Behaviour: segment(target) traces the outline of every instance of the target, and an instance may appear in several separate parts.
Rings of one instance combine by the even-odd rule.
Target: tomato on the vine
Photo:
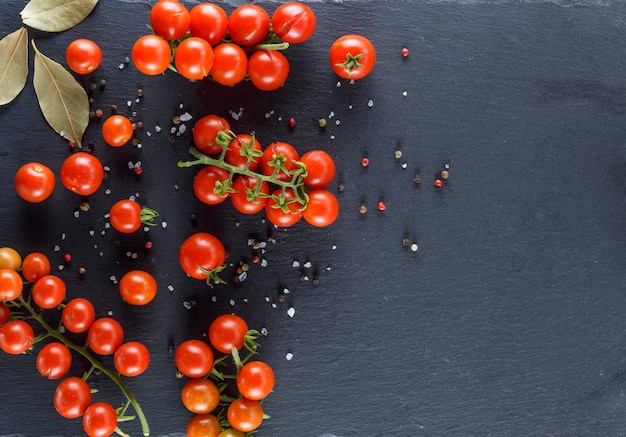
[[[18,298],[22,294],[23,286],[22,276],[14,270],[10,269],[0,269],[0,300],[13,300]]]
[[[95,402],[88,407],[84,413],[82,421],[83,427],[84,430],[89,437],[108,437],[114,433],[117,427],[118,422],[117,413],[114,407],[105,402]]]
[[[292,1],[280,5],[274,12],[271,19],[273,31],[284,41],[290,43],[301,43],[310,38],[314,31],[316,26],[316,17],[313,11],[306,5],[300,2]]]
[[[16,355],[24,353],[31,348],[34,342],[34,332],[31,326],[23,320],[13,320],[3,324],[0,328],[0,349],[9,354]]]
[[[22,274],[25,279],[30,282],[35,282],[42,277],[48,275],[50,272],[50,263],[48,258],[45,254],[38,252],[32,252],[25,257],[22,264]]]
[[[154,4],[150,12],[150,21],[154,33],[168,40],[176,40],[184,37],[189,29],[191,19],[189,10],[181,3],[175,0],[161,0]]]
[[[309,198],[307,206],[302,213],[305,220],[311,225],[321,227],[327,226],[333,223],[337,218],[339,211],[339,204],[335,195],[328,191],[323,189],[317,189],[312,191],[308,194]]]
[[[248,75],[251,82],[259,89],[266,91],[273,91],[279,88],[284,84],[288,77],[290,69],[290,65],[288,60],[285,55],[276,50],[256,50],[250,57],[248,61]]]
[[[199,37],[207,41],[210,45],[214,46],[224,39],[228,30],[228,16],[224,10],[218,5],[211,3],[201,3],[192,7],[190,11],[190,32],[192,37]]]
[[[336,168],[333,158],[326,152],[322,150],[312,150],[307,152],[300,157],[300,161],[306,166],[307,176],[303,178],[303,181],[306,186],[313,189],[323,188],[330,184],[334,178],[335,174]]]
[[[231,43],[221,43],[213,48],[214,58],[213,66],[211,70],[211,77],[218,83],[222,85],[229,86],[234,85],[244,80],[247,72],[248,61],[246,53],[239,45]]]
[[[224,430],[217,436],[220,437],[245,437],[244,433],[233,428],[228,428]]]
[[[234,314],[223,314],[214,319],[210,325],[208,331],[209,340],[212,346],[219,351],[226,354],[231,354],[233,348],[240,350],[244,345],[246,335],[248,331],[248,325],[244,319]]]
[[[363,36],[352,34],[339,37],[331,46],[329,51],[330,63],[331,67],[336,74],[343,78],[356,80],[367,76],[372,70],[376,62],[376,51],[371,41]]]
[[[270,18],[266,10],[259,6],[254,4],[244,4],[232,11],[229,17],[228,28],[228,32],[231,39],[234,43],[244,46],[252,46],[261,43],[268,35],[270,28]]]
[[[140,375],[148,368],[150,361],[150,354],[148,348],[142,343],[135,341],[124,343],[114,352],[114,366],[119,373],[125,376],[132,377]]]
[[[66,296],[66,284],[60,277],[50,274],[39,278],[34,284],[32,288],[32,297],[34,302],[42,309],[51,309],[56,307],[63,302]]]
[[[67,330],[74,333],[81,333],[87,331],[91,326],[95,320],[95,309],[92,303],[88,300],[84,298],[74,298],[68,302],[62,312],[61,320]]]
[[[230,131],[231,127],[227,120],[214,114],[210,114],[202,117],[195,122],[193,129],[193,137],[194,143],[199,150],[208,155],[220,154],[224,148],[216,142],[216,135],[221,131]]]
[[[264,412],[262,405],[258,401],[249,399],[243,397],[237,399],[230,404],[227,410],[227,417],[228,421],[233,428],[243,432],[249,432],[258,428],[261,424],[263,420]]]
[[[51,380],[58,379],[66,375],[70,368],[72,363],[72,354],[68,347],[62,343],[58,342],[52,342],[45,345],[39,352],[36,359],[36,366],[39,373]]]
[[[171,47],[167,41],[161,36],[153,34],[149,34],[141,37],[135,42],[132,48],[131,56],[134,64],[138,71],[147,75],[158,75],[164,72],[169,67],[172,55]]]
[[[62,416],[69,419],[81,417],[91,403],[92,398],[92,394],[88,383],[79,377],[72,376],[65,379],[58,384],[54,396],[54,406],[57,412]]]
[[[174,358],[177,369],[184,375],[190,378],[201,378],[205,376],[210,372],[214,362],[214,355],[212,350],[209,345],[199,340],[189,339],[180,344],[176,349],[174,354]]]
[[[115,114],[108,117],[104,122],[101,129],[104,141],[109,145],[113,147],[120,147],[127,143],[133,137],[133,127],[131,122],[127,117],[117,114]]]
[[[252,171],[257,169],[261,160],[260,156],[254,156],[253,152],[262,153],[262,147],[258,140],[255,136],[248,134],[237,134],[230,142],[224,158],[227,163],[240,168],[247,168]]]
[[[291,175],[285,172],[285,168],[289,172],[296,169],[297,165],[295,161],[299,161],[299,155],[296,149],[289,143],[279,141],[271,144],[265,149],[261,161],[261,170],[264,175],[271,176],[276,171],[276,162],[277,158],[282,161],[284,168],[276,172],[275,177],[277,180],[285,182],[291,180]]]
[[[210,379],[204,378],[195,378],[187,381],[183,387],[181,393],[181,398],[184,405],[190,412],[197,414],[204,414],[212,412],[217,408],[220,401],[220,391],[216,385]]]
[[[148,272],[141,270],[132,270],[123,275],[119,283],[119,291],[121,296],[124,301],[130,304],[139,306],[148,304],[150,302],[154,299],[157,293],[157,283],[154,277]]]
[[[74,72],[81,75],[91,73],[100,66],[102,59],[102,53],[100,48],[94,41],[83,38],[72,41],[66,48],[66,60],[69,68]]]
[[[250,200],[248,197],[248,191],[256,188],[259,183],[258,179],[247,175],[243,175],[235,179],[232,187],[235,191],[230,196],[232,204],[236,210],[244,214],[254,214],[259,212],[265,208],[268,198],[264,196],[268,196],[270,191],[269,184],[265,181],[261,181],[261,185],[258,189],[259,196]]]
[[[236,382],[239,392],[245,397],[252,400],[260,400],[266,397],[273,389],[275,381],[275,376],[273,370],[267,363],[260,361],[250,361],[241,368],[237,376]]]
[[[190,80],[200,80],[208,76],[213,66],[213,51],[211,46],[208,42],[201,38],[195,37],[189,37],[180,42],[175,52],[174,59],[175,66],[178,72],[184,77]]]
[[[54,174],[50,168],[37,162],[29,162],[19,168],[15,175],[14,184],[17,194],[23,199],[32,203],[38,203],[47,199],[52,193],[55,187],[56,180]]]
[[[14,270],[18,270],[22,263],[22,259],[20,254],[14,249],[10,247],[0,247],[0,268],[8,268]]]
[[[199,232],[190,236],[181,244],[178,256],[180,265],[186,274],[195,279],[207,279],[208,273],[223,265],[226,258],[225,248],[219,239],[211,234],[204,232]]]
[[[101,185],[104,177],[104,167],[98,158],[90,153],[84,152],[77,152],[68,156],[63,163],[60,170],[60,178],[63,185],[69,190],[75,193],[83,196],[87,196],[96,192]]]
[[[268,219],[274,225],[282,227],[289,227],[299,222],[302,217],[302,212],[299,211],[302,206],[299,201],[294,201],[296,196],[292,189],[289,188],[285,190],[284,197],[286,211],[277,203],[276,199],[280,198],[282,189],[278,189],[273,192],[266,205],[265,212]]]
[[[2,302],[0,300],[0,327],[10,320],[11,312],[10,307],[9,307]]]
[[[191,418],[186,428],[186,437],[219,437],[221,430],[219,419],[214,414],[198,414]]]
[[[87,337],[88,346],[97,354],[102,355],[111,355],[122,345],[124,337],[124,331],[121,325],[114,318],[104,317],[96,320],[92,323],[88,330]]]
[[[205,166],[195,176],[193,184],[193,190],[196,197],[202,202],[209,205],[216,205],[224,201],[230,193],[226,192],[222,195],[215,191],[216,187],[216,183],[226,183],[229,178],[229,174],[227,170],[214,166]]]

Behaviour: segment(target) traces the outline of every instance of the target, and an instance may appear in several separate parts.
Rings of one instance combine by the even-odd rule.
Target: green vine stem
[[[140,212],[140,219],[143,224],[150,226],[156,226],[156,223],[154,223],[154,219],[159,216],[158,212],[155,210],[147,207],[143,207]]]
[[[123,416],[128,405],[132,405],[140,422],[144,436],[149,436],[150,432],[147,420],[139,403],[134,395],[124,382],[119,374],[112,371],[101,363],[88,351],[87,346],[79,346],[64,336],[59,330],[52,327],[45,321],[42,315],[34,310],[29,301],[25,300],[22,294],[12,302],[14,302],[16,306],[27,311],[30,318],[36,320],[46,331],[47,337],[51,337],[61,342],[70,349],[75,351],[87,360],[91,365],[90,369],[86,372],[82,379],[86,380],[94,370],[98,370],[107,376],[116,383],[127,399],[127,403],[121,411],[121,421],[130,420],[129,416]]]

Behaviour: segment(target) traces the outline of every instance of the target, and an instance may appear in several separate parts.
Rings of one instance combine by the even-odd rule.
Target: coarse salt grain
[[[163,221],[161,224],[163,229],[165,229],[167,226],[167,222]]]
[[[295,313],[295,309],[294,307],[290,307],[287,311],[287,315],[292,318],[294,317]]]
[[[193,119],[192,115],[187,112],[185,112],[179,116],[179,119],[184,122],[185,122],[189,121]]]
[[[293,261],[292,266],[292,267],[296,268],[300,266],[300,263],[297,261]]]
[[[113,311],[111,310],[110,309],[107,313],[108,316],[113,316]]]
[[[170,292],[173,292],[174,290],[174,286],[170,284],[171,285],[167,285],[169,286],[167,287]]]
[[[264,327],[262,327],[260,332],[263,336],[267,336],[268,334],[268,329]]]
[[[80,212],[79,211],[75,211],[74,213],[74,217],[78,218],[80,216]]]
[[[262,259],[260,264],[262,268],[263,267],[266,267],[268,265],[268,261],[266,259]]]
[[[54,248],[54,252],[58,252],[60,249],[61,248],[57,245],[55,245]]]
[[[154,128],[157,133],[161,132],[161,127],[159,125],[155,125],[155,127]]]
[[[232,306],[236,305],[234,304],[236,303],[234,299],[230,299],[229,304]]]
[[[306,262],[304,265],[305,268],[309,268],[313,265],[312,264],[309,260],[309,262]]]
[[[190,310],[192,306],[190,302],[186,301],[185,300],[182,304],[185,309]]]
[[[374,103],[372,99],[370,99],[367,104],[367,106],[371,108],[372,107],[374,106]]]
[[[293,358],[293,354],[290,352],[288,352],[285,357],[286,357],[286,360],[291,361]]]

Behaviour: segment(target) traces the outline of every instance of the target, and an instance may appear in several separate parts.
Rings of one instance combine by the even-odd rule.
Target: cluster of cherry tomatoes
[[[300,43],[308,39],[315,30],[316,16],[309,7],[299,2],[288,2],[278,7],[271,17],[265,9],[255,4],[244,4],[233,10],[229,15],[218,5],[211,3],[199,3],[189,10],[178,0],[160,0],[151,8],[150,21],[154,34],[146,35],[136,41],[132,49],[132,60],[137,69],[144,74],[157,75],[172,67],[185,78],[198,81],[209,76],[217,83],[229,86],[237,84],[247,78],[258,88],[267,91],[275,90],[284,84],[288,76],[290,68],[288,59],[279,51],[294,43]]]
[[[16,355],[29,351],[35,343],[35,330],[24,318],[38,321],[50,341],[41,348],[36,357],[36,366],[39,373],[51,380],[61,380],[56,389],[53,400],[54,407],[61,416],[72,419],[82,417],[83,428],[90,437],[108,436],[115,432],[123,412],[117,410],[109,403],[101,401],[93,402],[91,389],[86,380],[94,370],[102,371],[123,387],[120,377],[99,363],[94,355],[104,356],[113,355],[114,368],[120,375],[131,377],[140,375],[148,368],[150,361],[149,349],[139,341],[124,341],[124,331],[119,322],[110,317],[97,318],[94,306],[87,298],[74,298],[66,303],[66,285],[61,278],[50,273],[50,262],[45,254],[38,252],[29,253],[23,260],[15,249],[4,247],[0,249],[0,349],[6,353]],[[120,283],[120,293],[129,303],[142,304],[151,299],[143,282],[138,286],[135,277],[146,278],[131,271],[129,276]],[[66,378],[72,364],[72,351],[80,354],[92,365],[83,377],[70,376]],[[54,329],[43,315],[45,310],[51,310],[56,308],[61,310],[59,327]],[[61,332],[68,332],[72,335],[82,334],[87,344],[87,348],[80,346]]]
[[[277,226],[286,227],[293,225],[302,219],[315,226],[328,226],[338,217],[339,205],[334,194],[325,189],[335,177],[335,166],[333,158],[324,150],[311,150],[300,156],[295,147],[288,143],[280,141],[272,143],[264,148],[255,136],[247,134],[234,134],[226,120],[212,113],[199,118],[193,129],[194,144],[200,152],[194,152],[200,160],[187,163],[178,163],[182,166],[205,164],[195,177],[193,187],[196,197],[205,204],[216,205],[229,198],[235,209],[244,214],[254,214],[264,211],[269,221]]]
[[[194,414],[187,426],[187,437],[240,437],[257,429],[261,424],[265,416],[261,401],[268,396],[273,389],[276,378],[271,367],[266,362],[250,359],[256,354],[258,331],[249,330],[245,320],[234,314],[224,314],[213,320],[208,329],[208,337],[210,345],[203,341],[194,339],[186,340],[176,348],[174,357],[177,368],[181,374],[189,378],[182,388],[181,397],[184,406]],[[234,374],[230,375],[225,373],[228,369],[228,364],[225,359],[229,356],[233,358]],[[216,359],[214,349],[225,356]],[[236,389],[230,387],[229,381],[235,381]],[[240,353],[245,351],[249,352],[244,359]]]

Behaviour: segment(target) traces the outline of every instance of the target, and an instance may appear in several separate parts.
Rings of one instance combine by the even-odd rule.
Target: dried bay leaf
[[[97,0],[31,0],[24,8],[21,12],[22,21],[26,25],[39,30],[50,32],[60,32],[72,28],[84,20],[91,12],[99,1]]]
[[[0,42],[0,105],[4,105],[14,100],[24,87],[26,83],[28,74],[28,43],[27,45],[28,34],[26,28],[22,27],[16,31],[4,37]]]
[[[42,54],[37,48],[33,40],[32,45],[35,50],[33,83],[42,113],[47,121],[54,130],[69,141],[74,141],[79,147],[89,121],[89,99],[85,90],[63,66]]]

